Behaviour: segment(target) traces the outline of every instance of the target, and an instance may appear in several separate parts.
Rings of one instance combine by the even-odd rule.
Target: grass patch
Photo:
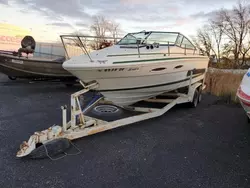
[[[206,82],[207,86],[205,90],[205,92],[220,97],[221,99],[222,100],[227,103],[239,103],[237,96],[236,98],[236,93],[239,86],[241,82],[244,75],[245,74],[240,74],[226,73],[221,71],[217,71],[212,73],[211,72],[207,72],[206,78]]]

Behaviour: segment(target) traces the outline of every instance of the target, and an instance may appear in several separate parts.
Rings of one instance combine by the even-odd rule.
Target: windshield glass
[[[158,32],[141,32],[137,33],[131,33],[127,35],[116,44],[121,45],[137,44],[136,41],[137,39],[141,39],[141,44],[149,43],[148,44],[158,43],[161,45],[168,45],[168,43],[171,44],[175,44],[178,34],[178,33],[159,32]]]
[[[162,45],[167,45],[168,43],[171,44],[175,44],[178,34],[179,33],[163,33],[165,32],[161,33],[160,33],[155,32],[151,33],[147,39],[147,43],[151,43],[150,44],[154,43],[158,43]]]
[[[133,44],[137,44],[136,41],[137,43],[137,39],[141,39],[143,42],[143,38],[144,39],[151,33],[147,32],[142,32],[138,33],[130,33],[127,35],[117,43],[120,45],[124,45]]]

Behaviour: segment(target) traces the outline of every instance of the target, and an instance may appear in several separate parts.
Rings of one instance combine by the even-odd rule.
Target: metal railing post
[[[69,59],[69,57],[66,47],[62,38],[62,36],[60,36],[62,42],[66,55],[67,59]]]
[[[66,104],[65,106],[61,106],[62,112],[62,123],[63,131],[66,131],[67,129],[67,109]]]
[[[88,56],[91,62],[93,62],[93,61],[85,47],[79,36],[76,37],[79,39],[79,40],[81,44]]]
[[[137,43],[138,55],[140,59],[140,55],[139,44]]]
[[[169,40],[168,43],[168,56],[170,56],[170,51]]]

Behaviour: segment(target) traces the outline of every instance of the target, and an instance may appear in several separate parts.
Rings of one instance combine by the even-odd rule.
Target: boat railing
[[[89,53],[92,51],[98,50],[103,48],[109,46],[116,44],[118,40],[122,39],[121,38],[115,37],[99,37],[95,36],[77,35],[60,35],[61,40],[66,54],[66,58],[69,59],[73,56],[83,54],[89,55],[88,56],[91,62],[92,60],[92,59]]]
[[[91,56],[90,57],[90,52],[93,51],[117,44],[122,38],[114,37],[100,37],[96,36],[78,35],[60,35],[61,40],[65,51],[66,58],[69,59],[73,56],[77,55],[86,54],[89,58],[92,63],[93,60]],[[156,40],[158,41],[152,42],[147,42],[147,40],[143,41],[142,39],[134,37],[135,36],[131,35],[136,41],[135,45],[136,44],[135,48],[137,48],[138,57],[140,58],[141,56],[140,47],[143,46],[161,46],[163,45],[168,47],[168,51],[164,54],[169,56],[174,54],[189,55],[194,55],[196,54],[203,55],[199,49],[195,48],[189,48],[186,44],[182,46],[179,46],[174,43],[170,41],[161,41],[163,42]],[[177,47],[179,50],[180,48],[179,52],[175,52],[175,50],[171,50],[171,46]],[[125,44],[120,47],[127,48],[131,48],[131,45],[125,45]],[[74,51],[75,53],[71,52],[73,48],[79,49]],[[107,46],[102,46],[102,44],[106,44],[107,42]]]

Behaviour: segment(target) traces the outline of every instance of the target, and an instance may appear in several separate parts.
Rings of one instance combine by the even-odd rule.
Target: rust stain
[[[96,129],[95,129],[88,132],[88,135],[90,135],[98,133],[103,131],[107,129],[104,127]]]

